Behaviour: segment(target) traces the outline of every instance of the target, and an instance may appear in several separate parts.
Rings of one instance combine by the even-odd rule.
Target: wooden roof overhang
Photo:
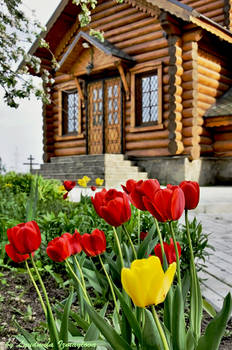
[[[91,50],[94,49],[97,51],[97,65],[95,62],[95,56],[92,63],[93,65],[92,71],[95,72],[101,71],[107,68],[111,68],[116,67],[120,64],[131,65],[135,64],[135,60],[130,56],[110,43],[109,41],[105,40],[102,42],[98,39],[93,36],[88,35],[86,32],[80,31],[71,44],[68,49],[63,56],[59,63],[58,71],[66,74],[72,74],[75,76],[81,76],[87,74],[85,66],[84,69],[80,70],[80,66],[79,59],[87,50],[87,54],[91,60]],[[103,60],[101,53],[106,57]]]
[[[223,40],[227,41],[228,43],[232,43],[232,33],[227,29],[201,14],[199,12],[187,5],[183,4],[176,0],[124,0],[128,3],[137,8],[147,12],[156,17],[163,12],[165,12],[187,23],[191,23],[197,27],[199,27]],[[57,58],[59,55],[57,49],[61,41],[63,42],[63,53],[66,46],[66,49],[75,38],[76,33],[79,27],[78,14],[80,10],[76,5],[72,4],[72,0],[62,0],[50,19],[47,24],[47,31],[40,35],[50,43],[51,50],[55,53]],[[48,64],[49,54],[45,52],[45,49],[39,47],[39,39],[37,39],[30,49],[29,53],[34,54],[42,59],[43,66],[44,65]],[[20,68],[23,64],[23,61],[20,66]]]

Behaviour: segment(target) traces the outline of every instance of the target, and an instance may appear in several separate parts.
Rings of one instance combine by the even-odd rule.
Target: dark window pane
[[[137,110],[137,125],[144,125],[142,124],[148,125],[157,122],[158,118],[158,78],[157,74],[148,75],[141,74],[136,78],[137,84],[136,106]]]
[[[62,114],[63,134],[64,134],[76,132],[78,131],[78,108],[79,110],[78,101],[78,94],[76,90],[69,90],[67,91],[63,91],[62,94]]]

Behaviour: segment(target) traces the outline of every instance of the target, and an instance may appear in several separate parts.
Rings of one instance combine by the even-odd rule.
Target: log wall
[[[214,128],[214,142],[213,147],[215,156],[222,157],[232,157],[232,125],[228,125],[228,126]]]
[[[228,26],[228,14],[229,16],[228,7],[228,1],[231,1],[229,0],[180,0],[181,3],[188,5],[207,17],[224,26]]]
[[[163,31],[157,18],[155,10],[149,10],[130,4],[126,1],[122,4],[115,3],[115,1],[110,0],[99,4],[92,13],[90,27],[96,30],[104,31],[104,37],[113,44],[127,53],[135,59],[138,67],[145,65],[149,66],[152,70],[159,63],[163,63],[163,100],[164,102],[163,125],[157,130],[148,129],[135,132],[131,130],[131,100],[125,101],[124,112],[124,122],[125,154],[136,156],[156,156],[171,155],[168,148],[169,142],[169,133],[168,129],[169,107],[170,96],[169,91],[169,54],[168,41],[163,35]],[[65,75],[56,76],[56,83],[53,90],[52,124],[54,136],[53,150],[51,151],[53,156],[63,156],[77,154],[85,154],[86,150],[86,143],[85,139],[68,140],[64,137],[58,139],[59,132],[58,117],[59,113],[58,108],[58,90],[62,88],[62,84],[70,80],[70,76]],[[82,116],[82,129],[85,134],[85,116]],[[130,74],[128,69],[126,73],[128,83],[130,88]],[[182,138],[179,133],[175,137],[175,142]],[[65,52],[68,49],[63,47],[58,50]],[[71,37],[74,37],[73,33],[75,26],[73,24]],[[65,38],[62,43],[68,43],[68,38]],[[76,24],[76,33],[80,30]]]

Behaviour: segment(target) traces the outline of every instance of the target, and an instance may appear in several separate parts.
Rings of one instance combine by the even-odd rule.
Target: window
[[[131,125],[134,130],[130,131],[139,131],[143,128],[157,129],[162,127],[162,74],[161,65],[152,68],[151,70],[151,66],[136,68],[136,67],[131,70],[131,76],[132,102],[131,100],[132,112]]]
[[[77,133],[79,128],[79,120],[78,116],[79,112],[79,98],[78,93],[76,89],[74,89],[70,90],[62,91],[62,135]]]

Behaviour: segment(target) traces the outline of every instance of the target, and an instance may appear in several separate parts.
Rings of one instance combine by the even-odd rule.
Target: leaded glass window
[[[151,74],[138,74],[136,77],[136,102],[137,106],[136,115],[136,125],[152,125],[158,123],[158,116],[159,108],[158,103],[159,99],[158,92],[158,76],[156,72]]]
[[[78,93],[76,89],[71,89],[73,90],[62,91],[62,126],[63,134],[70,134],[77,133],[78,131],[78,118],[79,104],[79,100]]]

